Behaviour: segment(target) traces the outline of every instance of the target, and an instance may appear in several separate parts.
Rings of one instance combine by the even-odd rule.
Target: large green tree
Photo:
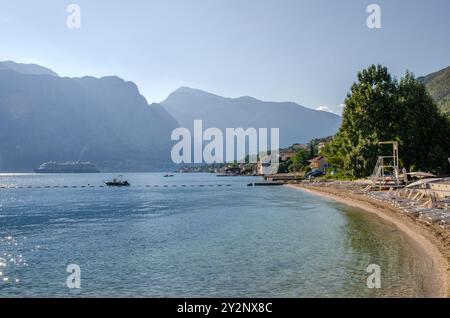
[[[419,83],[411,73],[407,72],[404,78],[399,81],[395,80],[389,73],[386,67],[379,65],[373,65],[358,73],[358,81],[352,85],[351,90],[346,99],[342,125],[336,136],[327,146],[324,151],[330,163],[341,171],[345,175],[352,178],[364,177],[371,174],[375,165],[380,148],[378,141],[398,141],[400,146],[400,163],[407,169],[441,172],[449,169],[447,158],[450,154],[450,125],[449,120],[440,114],[436,105],[423,84]]]

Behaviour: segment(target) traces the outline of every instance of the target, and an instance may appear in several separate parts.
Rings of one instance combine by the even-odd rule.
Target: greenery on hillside
[[[425,84],[428,91],[436,102],[439,108],[450,117],[450,67],[447,68],[423,77],[418,78],[418,82]]]
[[[280,164],[278,171],[279,173],[298,172],[307,171],[309,164],[308,160],[310,160],[311,156],[309,152],[304,149],[300,148],[302,149],[298,149],[295,155],[287,160],[288,161],[281,161]]]
[[[281,154],[286,152],[291,153],[295,153],[295,155],[284,161],[280,159],[279,173],[300,172],[308,172],[310,169],[310,165],[309,160],[319,155],[319,144],[329,142],[333,139],[330,135],[329,137],[319,138],[311,140],[307,145],[301,147],[297,144],[295,144],[290,147],[281,150],[280,152]]]
[[[418,170],[438,172],[448,171],[450,167],[447,159],[450,155],[450,121],[440,113],[435,103],[423,84],[419,83],[411,73],[407,72],[404,78],[399,81],[395,80],[389,73],[386,67],[373,65],[358,73],[358,82],[354,83],[345,101],[342,126],[333,140],[329,143],[323,151],[329,162],[338,171],[340,175],[352,178],[366,177],[372,173],[380,150],[378,141],[398,141],[400,148],[400,164],[408,170]]]

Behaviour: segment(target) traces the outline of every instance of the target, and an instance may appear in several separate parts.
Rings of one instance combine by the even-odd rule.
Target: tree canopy
[[[406,72],[405,76],[398,81],[390,75],[386,67],[379,65],[373,65],[357,74],[358,81],[352,85],[351,89],[346,99],[342,125],[338,133],[326,147],[323,152],[331,165],[340,170],[341,174],[352,178],[365,177],[371,174],[374,168],[380,150],[379,141],[398,141],[400,149],[399,154],[401,166],[409,170],[417,170],[437,172],[448,171],[450,167],[447,159],[450,155],[450,123],[448,118],[440,113],[433,99],[427,92],[425,86],[417,81],[412,73]]]

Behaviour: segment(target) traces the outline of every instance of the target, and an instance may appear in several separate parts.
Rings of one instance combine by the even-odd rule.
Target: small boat
[[[121,177],[121,175],[117,177],[110,181],[106,181],[104,182],[106,186],[113,187],[126,187],[130,186],[130,184],[129,182],[125,180],[121,180],[122,175]]]
[[[167,174],[163,176],[166,178],[169,177],[174,177],[174,175]]]

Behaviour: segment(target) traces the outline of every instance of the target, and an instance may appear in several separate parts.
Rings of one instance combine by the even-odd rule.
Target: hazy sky
[[[72,0],[8,1],[0,0],[0,59],[42,64],[65,76],[94,76],[117,75],[136,83],[149,102],[159,102],[179,86],[188,86],[231,97],[247,95],[270,101],[293,101],[312,108],[325,106],[337,112],[355,78],[357,71],[373,63],[380,63],[388,66],[393,74],[401,76],[408,68],[417,75],[424,75],[450,65],[450,0],[444,0],[307,0],[146,0]],[[366,8],[371,2],[381,6],[382,29],[368,29]],[[68,29],[66,8],[71,2],[81,6],[81,29]]]

